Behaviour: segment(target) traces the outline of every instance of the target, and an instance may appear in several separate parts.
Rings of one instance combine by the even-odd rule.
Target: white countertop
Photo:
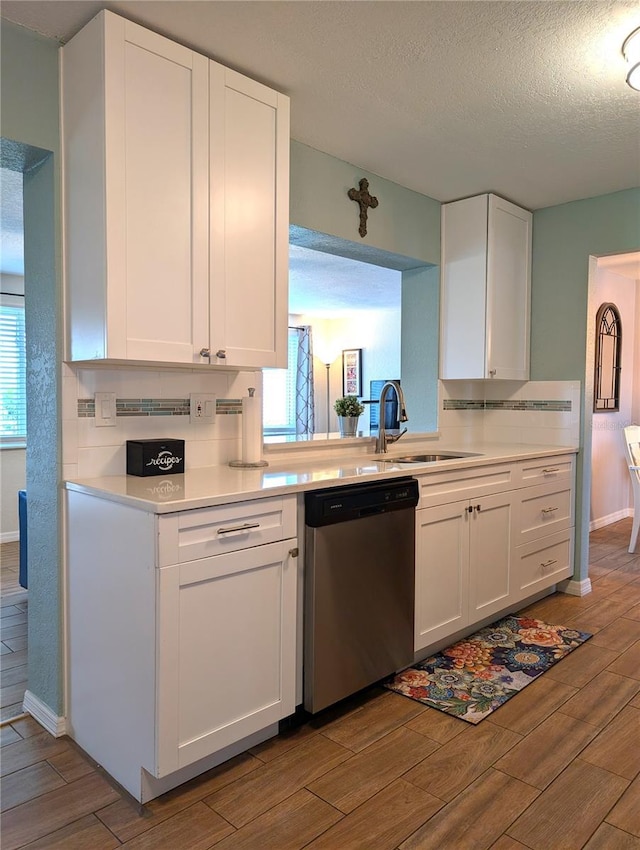
[[[384,458],[375,456],[371,448],[350,454],[349,450],[320,458],[316,456],[305,459],[303,452],[296,452],[290,460],[270,461],[268,467],[245,469],[223,465],[190,469],[183,474],[143,477],[124,475],[69,480],[64,483],[66,489],[96,496],[150,512],[159,514],[218,505],[273,495],[280,495],[386,478],[429,474],[441,471],[503,462],[507,463],[528,458],[576,453],[577,447],[515,444],[466,444],[459,454],[475,452],[478,456],[466,456],[459,459],[428,463],[395,463],[393,458],[417,453],[456,452],[456,446],[446,446],[431,442],[421,444],[411,443],[393,447]]]

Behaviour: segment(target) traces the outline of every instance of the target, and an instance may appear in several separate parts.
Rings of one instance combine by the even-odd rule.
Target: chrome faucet
[[[387,435],[385,427],[385,406],[387,394],[390,389],[394,389],[397,397],[399,413],[399,421],[404,422],[408,421],[408,417],[405,404],[404,394],[399,382],[395,380],[385,381],[380,393],[379,404],[379,427],[378,436],[376,442],[375,454],[386,453],[387,449],[387,444],[395,442],[400,439],[403,434],[407,432],[407,428],[405,428],[399,433],[395,435]]]

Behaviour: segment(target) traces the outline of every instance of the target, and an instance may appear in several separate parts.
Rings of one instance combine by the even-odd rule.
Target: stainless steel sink
[[[458,459],[469,457],[479,456],[478,453],[460,453],[460,454],[444,452],[430,454],[418,454],[399,456],[399,457],[380,454],[375,456],[376,460],[397,463],[428,463]]]

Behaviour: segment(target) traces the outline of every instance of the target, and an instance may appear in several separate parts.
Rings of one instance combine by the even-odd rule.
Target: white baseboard
[[[17,541],[19,540],[19,531],[12,531],[0,533],[0,543],[5,543]]]
[[[590,532],[606,526],[623,519],[634,516],[633,508],[626,508],[603,517],[590,521],[589,528]]]
[[[590,593],[592,589],[591,580],[588,578],[580,581],[572,580],[562,581],[558,583],[557,588],[559,591],[570,595],[581,597]]]
[[[26,689],[23,702],[23,710],[28,713],[47,731],[55,737],[61,737],[67,733],[67,727],[66,718],[57,716],[53,711],[30,691]]]

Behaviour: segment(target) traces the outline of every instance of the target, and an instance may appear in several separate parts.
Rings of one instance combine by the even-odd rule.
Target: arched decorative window
[[[594,386],[594,412],[614,412],[619,410],[622,331],[620,315],[616,306],[612,303],[603,303],[598,310],[596,318],[596,344]]]

